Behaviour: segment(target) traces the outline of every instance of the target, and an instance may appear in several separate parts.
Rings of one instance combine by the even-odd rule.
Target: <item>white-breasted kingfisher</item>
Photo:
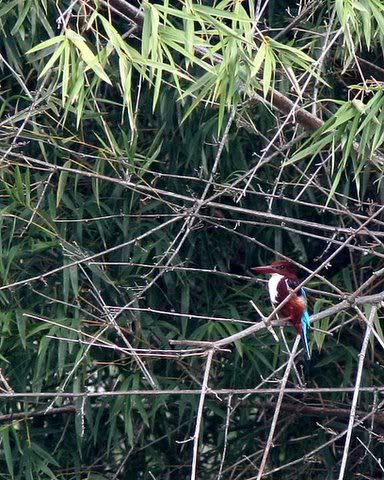
[[[301,282],[298,280],[296,267],[292,262],[286,261],[274,261],[271,265],[265,266],[255,267],[251,269],[258,274],[271,274],[268,284],[269,293],[272,304],[275,307],[284,301]],[[283,316],[293,325],[297,332],[301,337],[303,342],[307,358],[311,357],[308,340],[310,324],[307,308],[307,297],[304,289],[300,288],[297,292],[293,293],[287,302],[283,306],[280,311]]]

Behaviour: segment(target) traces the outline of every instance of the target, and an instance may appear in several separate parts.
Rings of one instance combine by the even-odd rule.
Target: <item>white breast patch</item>
[[[270,278],[268,284],[269,291],[270,297],[272,304],[276,303],[277,301],[277,287],[280,280],[284,278],[282,275],[274,273]]]

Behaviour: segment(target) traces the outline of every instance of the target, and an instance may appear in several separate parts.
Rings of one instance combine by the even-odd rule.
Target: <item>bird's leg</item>
[[[292,322],[292,317],[290,316],[286,317],[279,317],[279,320],[281,320],[288,323],[288,322]]]

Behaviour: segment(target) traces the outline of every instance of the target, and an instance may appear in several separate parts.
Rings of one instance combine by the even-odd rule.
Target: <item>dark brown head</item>
[[[297,268],[292,262],[288,261],[275,261],[270,265],[251,268],[255,273],[260,274],[279,274],[284,276],[290,279],[297,279]]]

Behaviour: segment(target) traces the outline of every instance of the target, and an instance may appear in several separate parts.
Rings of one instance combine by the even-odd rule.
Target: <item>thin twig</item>
[[[343,480],[344,478],[347,463],[352,432],[355,420],[357,405],[360,393],[360,388],[365,357],[368,346],[370,336],[373,322],[376,316],[377,308],[376,306],[372,306],[369,318],[367,324],[366,330],[359,357],[358,367],[356,377],[353,397],[352,401],[351,410],[345,442],[342,460],[338,480]]]
[[[256,305],[253,300],[250,300],[250,303],[259,315],[264,323],[268,331],[270,332],[277,343],[279,342],[279,339],[274,330],[271,324],[271,320],[267,321],[267,319],[262,313]]]
[[[381,458],[377,458],[369,448],[361,441],[359,437],[356,438],[363,447],[372,457],[376,462],[383,473],[384,473],[384,469],[382,463]]]
[[[202,420],[203,410],[204,406],[205,398],[208,388],[208,381],[210,372],[211,364],[214,352],[214,348],[208,351],[206,364],[202,387],[199,402],[197,415],[194,435],[193,438],[193,453],[191,475],[191,480],[195,480],[196,476],[198,453],[198,448],[200,436],[200,431]]]
[[[126,246],[133,244],[164,228],[164,227],[174,223],[182,218],[182,214],[180,217],[171,218],[171,219],[149,230],[135,238],[128,241],[104,250],[100,252],[87,256],[78,260],[61,266],[44,273],[29,278],[25,280],[17,281],[10,284],[1,286],[0,291],[27,284],[36,281],[42,280],[53,274],[61,272],[66,269],[75,266],[85,263],[100,257],[104,255],[123,248]]]
[[[346,429],[338,435],[335,435],[329,440],[325,442],[321,445],[315,448],[303,456],[295,460],[291,461],[284,465],[273,469],[265,473],[264,476],[269,476],[288,468],[298,464],[306,461],[313,457],[317,453],[342,438],[346,435],[348,429]],[[379,410],[384,407],[384,400],[377,405],[377,409],[370,412],[360,419],[356,420],[355,424],[353,426],[354,428],[362,424],[369,419]],[[247,479],[248,480],[256,480],[258,476],[254,476]]]
[[[228,442],[228,435],[229,427],[231,412],[231,408],[232,394],[228,395],[227,407],[226,424],[225,422],[224,442],[223,451],[222,453],[220,465],[219,472],[217,479],[217,480],[221,480],[224,463],[225,461]]]
[[[157,390],[141,389],[133,389],[131,390],[113,390],[101,392],[47,392],[6,392],[0,393],[0,399],[10,399],[10,400],[22,398],[29,399],[48,398],[56,397],[61,398],[80,398],[84,396],[91,398],[93,397],[97,398],[121,396],[155,396],[166,395],[170,396],[177,395],[201,395],[202,389],[163,389]],[[207,395],[220,396],[231,395],[274,395],[280,393],[280,388],[246,388],[232,389],[228,388],[216,389],[209,388],[206,392]],[[350,393],[354,393],[354,387],[318,387],[314,388],[286,388],[285,393],[292,395],[302,395],[306,393],[319,394]],[[361,387],[359,392],[367,392],[371,393],[378,392],[384,392],[384,386],[379,385],[370,387]]]
[[[355,305],[374,304],[378,304],[384,301],[384,291],[378,294],[370,295],[354,298],[354,294],[341,302],[310,317],[310,322],[312,323],[334,315]],[[200,347],[211,348],[213,347],[218,348],[222,347],[255,333],[266,328],[265,322],[259,322],[237,333],[214,342],[207,342],[187,340],[171,340],[168,342],[172,345],[180,345]],[[277,307],[267,319],[271,321],[271,326],[286,326],[286,322],[279,320],[270,320],[274,316],[277,311]]]
[[[283,377],[281,383],[279,394],[274,413],[266,445],[264,451],[257,478],[259,480],[262,478],[264,470],[269,454],[269,452],[272,446],[276,427],[283,399],[286,392],[285,390],[289,375],[291,371],[294,361],[295,356],[299,345],[300,340],[300,336],[297,336],[291,352],[289,360]]]
[[[165,263],[166,268],[172,264],[174,260],[177,256],[185,242],[189,236],[195,224],[198,219],[198,215],[200,211],[207,202],[206,198],[212,185],[220,163],[220,159],[232,125],[236,114],[236,108],[234,107],[231,112],[218,147],[214,163],[211,170],[209,179],[200,198],[193,200],[194,205],[186,215],[184,215],[185,219],[178,233],[172,241],[166,251],[162,254],[160,259],[155,266],[149,273],[149,274],[169,256]],[[130,306],[156,283],[163,276],[167,269],[164,269],[157,273],[153,279],[142,288],[140,290],[138,294],[127,304],[124,307]],[[123,309],[121,309],[114,314],[114,321],[122,313]]]

